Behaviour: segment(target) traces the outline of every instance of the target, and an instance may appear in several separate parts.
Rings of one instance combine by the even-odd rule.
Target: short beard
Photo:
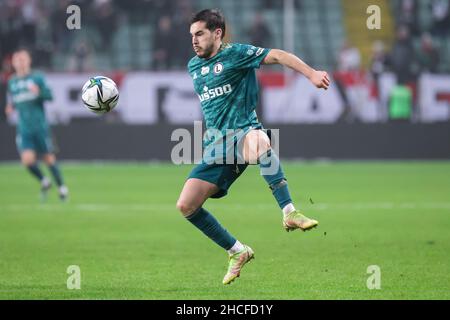
[[[204,54],[200,55],[197,56],[204,59],[206,58],[209,58],[212,54],[214,50],[214,43],[211,44],[211,45],[206,48],[205,47]]]

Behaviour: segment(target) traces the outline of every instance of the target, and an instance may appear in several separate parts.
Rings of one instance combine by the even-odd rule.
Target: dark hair
[[[20,52],[27,52],[31,57],[32,53],[31,51],[28,47],[22,46],[18,47],[16,47],[13,51],[12,53],[14,54]]]
[[[226,29],[224,16],[223,15],[219,10],[215,9],[205,9],[193,15],[191,19],[190,24],[192,24],[196,22],[201,21],[206,23],[206,28],[211,31],[213,31],[217,29],[221,29],[222,30],[222,34],[221,38],[223,39],[225,35]]]

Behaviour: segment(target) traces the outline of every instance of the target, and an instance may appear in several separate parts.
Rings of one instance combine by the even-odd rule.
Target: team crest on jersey
[[[223,71],[224,67],[222,63],[218,62],[219,63],[215,64],[213,70],[215,74],[219,74]]]
[[[204,76],[209,73],[210,69],[210,67],[208,66],[204,67],[202,67],[201,71],[201,75]]]

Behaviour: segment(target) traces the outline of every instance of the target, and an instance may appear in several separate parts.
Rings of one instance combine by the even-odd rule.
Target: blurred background
[[[450,299],[450,0],[22,0],[0,0],[0,299],[173,299],[177,300],[248,299],[280,300],[333,299]],[[229,196],[219,201],[208,201],[205,206],[234,234],[254,248],[259,258],[231,290],[224,290],[221,283],[226,258],[176,211],[175,203],[192,165],[175,165],[170,156],[179,142],[171,136],[179,128],[194,132],[194,121],[201,120],[200,102],[185,66],[193,55],[188,21],[193,13],[206,8],[219,8],[227,20],[227,41],[292,51],[313,67],[328,72],[333,80],[328,91],[318,90],[303,77],[276,66],[263,66],[256,71],[261,89],[257,115],[267,129],[279,129],[279,152],[296,207],[320,222],[320,228],[306,235],[286,233],[281,227],[279,209],[257,166],[251,166],[230,189]],[[31,48],[35,69],[43,72],[55,99],[45,105],[65,183],[71,191],[67,202],[61,203],[55,186],[44,201],[39,195],[39,185],[20,163],[15,142],[17,117],[5,118],[6,84],[12,74],[11,53],[18,47]],[[90,76],[106,75],[118,83],[120,95],[117,107],[108,114],[96,115],[82,105],[81,89]],[[77,4],[81,10],[80,29],[68,29],[74,12],[66,9]],[[371,30],[366,24],[379,7],[382,28]],[[71,281],[76,281],[75,270],[81,269],[81,290],[69,290]],[[379,277],[372,267],[381,270],[382,290],[371,290]],[[46,177],[56,168],[39,165]]]
[[[244,0],[215,1],[211,0],[96,0],[92,1],[20,0],[0,0],[0,107],[6,104],[6,83],[12,73],[11,54],[15,48],[24,46],[33,50],[34,68],[44,71],[55,99],[47,105],[47,115],[54,128],[56,144],[60,146],[60,157],[64,159],[106,159],[169,160],[172,145],[170,135],[175,128],[184,127],[191,130],[195,120],[201,120],[199,101],[193,90],[191,79],[186,71],[186,64],[193,55],[189,30],[189,20],[192,14],[204,8],[218,8],[224,13],[227,23],[226,42],[241,42],[269,48],[280,48],[293,52],[315,68],[328,71],[333,77],[333,85],[327,92],[317,91],[302,77],[287,72],[278,66],[264,66],[258,72],[261,89],[260,104],[257,111],[266,128],[281,128],[281,156],[287,158],[382,159],[450,158],[450,0]],[[101,74],[116,80],[121,94],[118,107],[106,116],[94,115],[82,106],[79,93],[83,83],[91,76]],[[14,119],[6,119],[3,110],[0,117],[0,160],[18,159],[14,143]],[[74,4],[81,8],[81,29],[69,30],[66,26],[68,6]],[[370,30],[367,26],[367,8],[375,3],[381,10],[381,30]],[[294,142],[297,148],[282,148]]]

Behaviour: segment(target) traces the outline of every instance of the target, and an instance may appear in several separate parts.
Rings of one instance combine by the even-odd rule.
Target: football
[[[91,111],[98,114],[101,114],[109,112],[116,107],[119,97],[119,93],[118,88],[115,82],[111,79],[107,77],[103,76],[96,76],[90,78],[84,85],[82,89],[82,100],[85,106]]]

